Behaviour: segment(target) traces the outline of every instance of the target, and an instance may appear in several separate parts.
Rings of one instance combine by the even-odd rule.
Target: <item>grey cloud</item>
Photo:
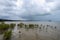
[[[49,12],[46,12],[47,11],[42,9],[42,7],[40,5],[38,6],[37,4],[33,4],[31,3],[32,0],[23,0],[24,3],[23,3],[23,5],[21,9],[19,8],[19,9],[15,9],[16,8],[16,5],[12,2],[15,1],[16,2],[17,0],[0,0],[0,18],[4,18],[4,19],[14,19],[15,20],[15,19],[21,20],[22,19],[23,20],[27,19],[27,20],[49,20],[52,19],[52,20],[57,18],[58,19],[59,16],[57,16],[58,14],[56,14],[58,10],[59,11],[60,10],[60,7],[59,4],[60,4],[60,1],[59,0],[46,0],[46,2],[53,2],[53,1],[56,1],[56,6],[55,6],[56,8],[55,9],[51,9],[52,12],[49,13]],[[52,14],[56,14],[56,18],[55,15]],[[50,17],[49,19],[48,17]],[[54,18],[52,19],[52,18]],[[15,8],[14,8],[15,7]],[[56,12],[56,13],[55,13]],[[59,12],[60,13],[60,12]]]
[[[46,2],[53,2],[55,0],[46,0]]]

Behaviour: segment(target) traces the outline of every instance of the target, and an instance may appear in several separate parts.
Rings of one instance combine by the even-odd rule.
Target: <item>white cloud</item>
[[[20,8],[18,9],[22,8],[23,2],[22,0],[17,0],[16,4],[17,8]]]
[[[56,3],[55,1],[51,2],[46,2],[46,0],[33,0],[33,5],[37,6],[34,8],[38,13],[39,10],[41,15],[42,14],[49,12],[47,13],[51,12],[52,9],[55,9],[56,5],[55,7]]]

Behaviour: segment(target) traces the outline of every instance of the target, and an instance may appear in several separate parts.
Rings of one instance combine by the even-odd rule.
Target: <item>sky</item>
[[[46,21],[50,20],[55,21],[60,21],[60,0],[0,0],[0,19],[4,19],[17,20],[35,20]]]

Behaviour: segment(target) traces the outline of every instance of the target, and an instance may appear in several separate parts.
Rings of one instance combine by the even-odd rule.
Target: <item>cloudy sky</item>
[[[49,20],[56,21],[60,21],[60,0],[0,0],[0,19],[5,19],[18,20],[38,20],[45,21]]]

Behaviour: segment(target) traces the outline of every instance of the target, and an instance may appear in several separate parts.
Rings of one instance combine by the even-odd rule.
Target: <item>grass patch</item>
[[[11,31],[7,31],[4,33],[3,40],[10,40],[11,39],[12,31],[10,30]]]
[[[9,29],[9,24],[1,23],[0,26],[0,33],[4,33],[3,32]]]

